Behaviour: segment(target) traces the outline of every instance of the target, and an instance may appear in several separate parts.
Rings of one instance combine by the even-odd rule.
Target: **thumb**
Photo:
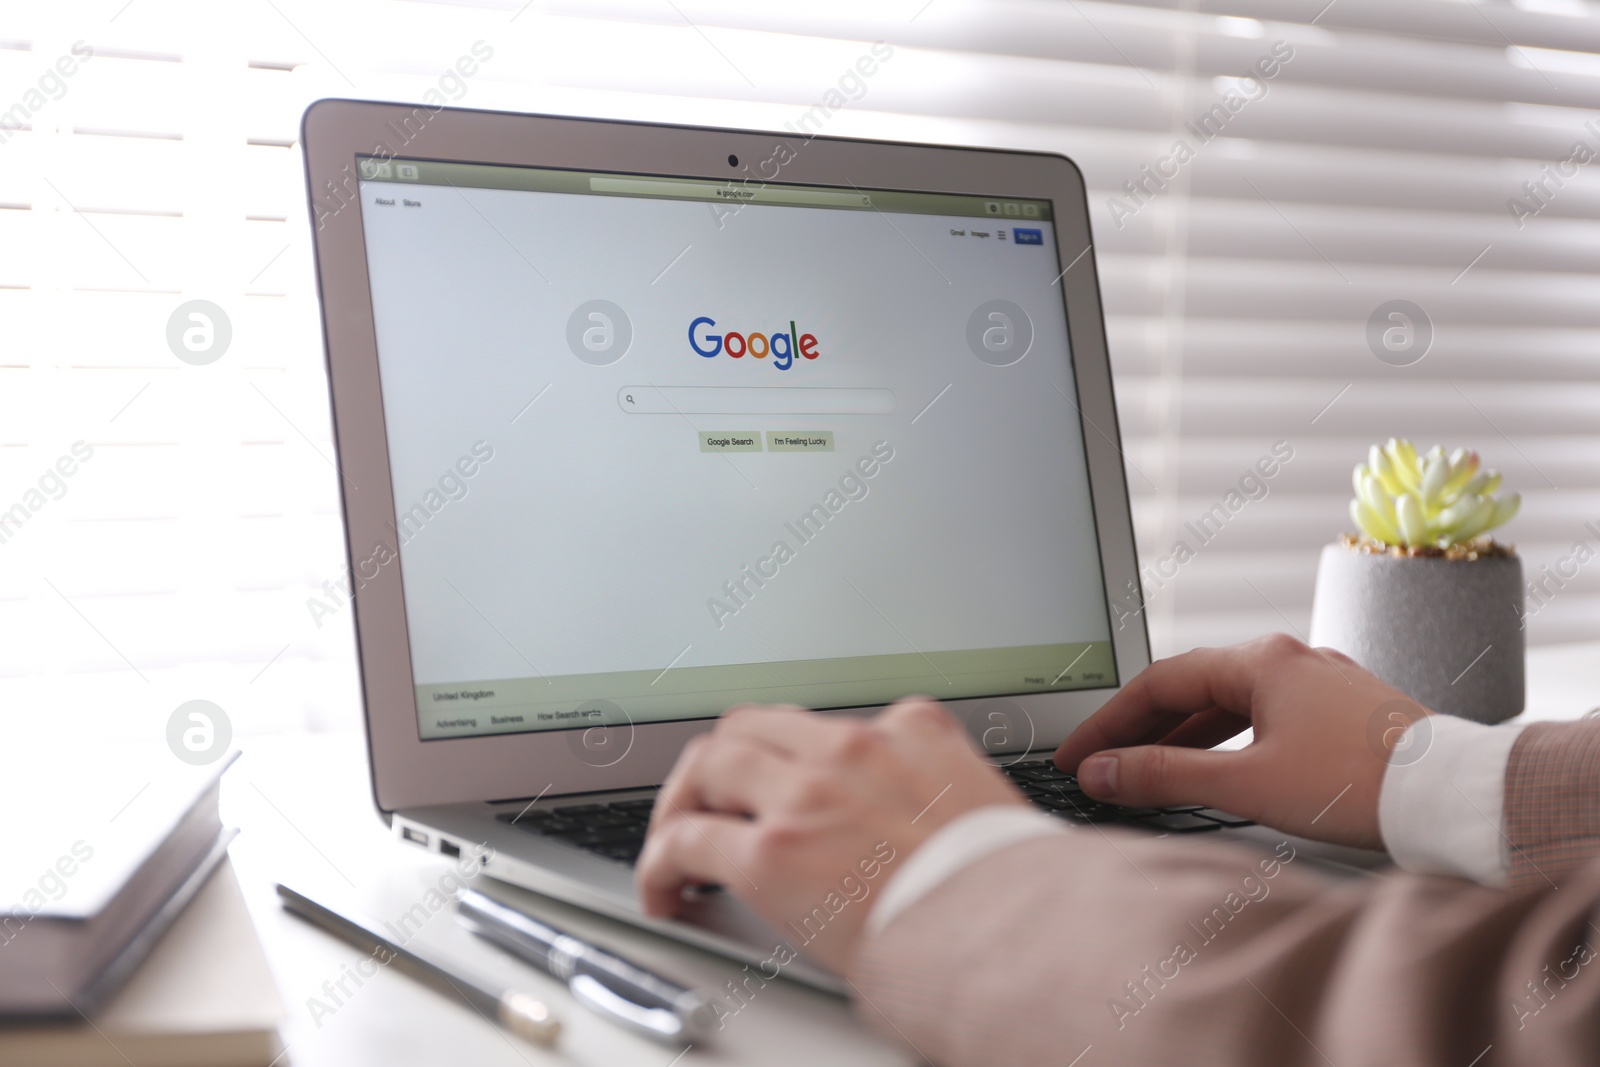
[[[1091,797],[1128,806],[1157,807],[1183,804],[1198,804],[1230,810],[1227,796],[1237,790],[1241,753],[1236,751],[1216,751],[1164,745],[1151,745],[1099,752],[1084,760],[1077,770],[1078,783]]]

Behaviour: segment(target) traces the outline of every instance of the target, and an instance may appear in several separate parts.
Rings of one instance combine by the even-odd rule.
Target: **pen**
[[[276,889],[284,907],[291,912],[360,949],[371,952],[379,962],[399,970],[442,993],[460,996],[487,1017],[495,1018],[506,1029],[533,1042],[543,1045],[553,1045],[560,1031],[560,1023],[543,1002],[515,988],[506,988],[496,992],[463,975],[456,969],[416,951],[396,946],[364,923],[319,903],[282,884],[277,884]]]
[[[696,992],[529,916],[478,891],[465,888],[458,899],[458,917],[469,929],[568,984],[573,997],[590,1009],[627,1028],[664,1043],[684,1044],[705,1036],[715,1016],[709,1004]]]

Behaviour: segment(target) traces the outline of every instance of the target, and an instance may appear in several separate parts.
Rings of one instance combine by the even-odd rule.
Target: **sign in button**
[[[835,448],[834,432],[830,431],[768,431],[766,435],[767,441],[767,450],[771,452],[833,452]]]
[[[756,431],[699,431],[700,452],[759,452],[763,451],[760,433]]]

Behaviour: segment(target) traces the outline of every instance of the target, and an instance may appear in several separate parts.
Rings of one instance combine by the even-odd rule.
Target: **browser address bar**
[[[885,414],[895,410],[895,395],[891,390],[878,388],[734,387],[684,387],[637,385],[624,387],[617,393],[617,402],[623,411],[634,414],[721,415],[763,414],[770,415],[851,414]]]
[[[845,207],[872,207],[870,195],[866,193],[772,187],[750,188],[743,184],[706,182],[702,183],[651,179],[635,179],[594,176],[590,178],[591,192],[776,204],[791,204]]]

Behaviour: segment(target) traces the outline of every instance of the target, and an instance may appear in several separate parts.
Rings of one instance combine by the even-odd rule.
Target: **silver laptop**
[[[1063,156],[328,100],[307,111],[303,130],[376,805],[404,840],[449,854],[486,849],[489,875],[754,962],[784,938],[724,893],[702,892],[681,921],[647,921],[637,910],[631,865],[653,796],[684,744],[737,702],[794,703],[832,715],[867,715],[909,693],[938,696],[1020,782],[1053,774],[1040,760],[1150,659],[1139,588],[1083,178]],[[1139,823],[1156,832],[1214,829],[1205,813]],[[835,989],[832,975],[799,965],[787,973]]]

